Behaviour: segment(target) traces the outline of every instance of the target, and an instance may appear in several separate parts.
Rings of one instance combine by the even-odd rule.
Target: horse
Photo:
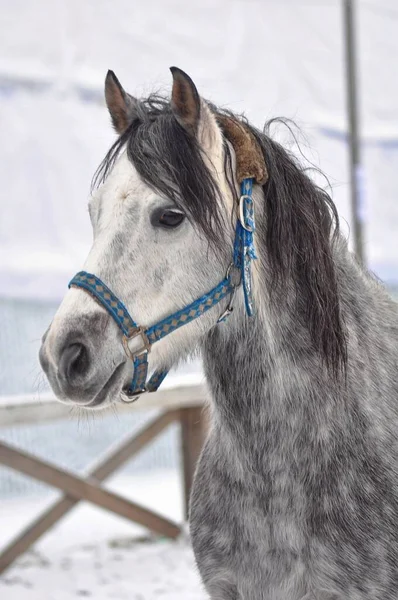
[[[197,467],[190,505],[190,531],[196,562],[205,588],[211,600],[392,600],[398,598],[398,308],[381,283],[352,255],[340,230],[337,211],[328,193],[314,182],[295,156],[272,138],[267,127],[258,131],[247,119],[202,99],[189,75],[173,66],[171,99],[156,94],[140,100],[127,93],[111,70],[105,80],[105,100],[118,137],[96,173],[89,206],[94,239],[82,272],[74,278],[41,344],[40,362],[58,399],[91,410],[156,389],[170,367],[199,350],[209,388],[209,430]],[[135,383],[130,383],[133,364]]]

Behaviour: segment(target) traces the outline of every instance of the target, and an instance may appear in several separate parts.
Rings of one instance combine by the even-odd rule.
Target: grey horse
[[[233,313],[225,323],[217,322],[229,299],[155,344],[148,358],[151,369],[167,368],[200,349],[211,394],[209,431],[198,466],[191,500],[190,525],[193,547],[201,576],[211,600],[392,600],[398,597],[398,309],[381,284],[355,260],[339,230],[336,209],[327,193],[316,186],[296,160],[266,132],[260,132],[244,119],[201,99],[190,77],[174,67],[171,102],[155,95],[139,101],[126,93],[112,71],[106,77],[105,96],[118,138],[98,171],[89,206],[94,235],[93,245],[84,267],[107,283],[139,323],[151,324],[187,305],[222,280],[230,264],[239,197],[238,170],[253,152],[267,176],[254,186],[254,205],[257,224],[252,278],[255,312],[250,318],[245,311],[241,286],[237,291]],[[122,348],[120,331],[105,310],[79,289],[69,289],[44,339],[39,358],[58,399],[92,409],[120,400],[131,377],[131,365]]]

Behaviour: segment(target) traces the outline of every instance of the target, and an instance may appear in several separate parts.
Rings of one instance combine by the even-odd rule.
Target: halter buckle
[[[251,204],[253,207],[253,201],[252,196],[247,194],[243,194],[240,198],[239,203],[239,220],[243,228],[248,232],[253,233],[255,229],[254,224],[253,215],[248,214],[248,208],[247,204]]]
[[[143,328],[139,326],[133,332],[130,336],[123,335],[122,340],[124,350],[128,358],[134,360],[138,356],[144,353],[149,353],[151,350],[151,344]],[[135,350],[131,350],[129,346],[129,342],[139,336],[141,336],[142,342],[142,346]]]

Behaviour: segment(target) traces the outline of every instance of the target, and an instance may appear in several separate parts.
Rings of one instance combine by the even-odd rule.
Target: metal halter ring
[[[130,395],[127,390],[123,390],[120,398],[123,403],[127,404],[131,404],[137,401],[138,399],[142,394],[147,392],[147,389],[141,389],[143,390],[134,391],[134,393]]]
[[[232,262],[231,262],[228,267],[228,268],[226,272],[226,278],[229,279],[232,286],[235,290],[240,286],[242,277],[241,270]],[[237,276],[236,282],[234,282],[231,275],[233,269],[234,269]]]
[[[138,326],[129,337],[123,334],[122,341],[124,350],[128,358],[129,358],[133,361],[138,356],[144,353],[144,352],[149,353],[151,350],[151,344],[145,332],[144,328]],[[143,345],[136,350],[132,351],[129,346],[129,341],[141,335]]]

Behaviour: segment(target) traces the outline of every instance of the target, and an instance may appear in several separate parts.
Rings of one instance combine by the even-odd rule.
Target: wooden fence
[[[169,520],[144,507],[102,487],[101,483],[152,441],[173,422],[180,422],[180,434],[185,506],[185,517],[187,517],[189,499],[196,462],[201,449],[206,428],[206,421],[203,409],[206,392],[205,386],[197,384],[170,387],[142,397],[133,405],[117,404],[120,413],[137,409],[159,408],[159,414],[134,435],[123,440],[104,455],[91,470],[82,477],[33,456],[7,444],[0,442],[0,463],[63,491],[63,497],[57,500],[11,541],[0,555],[0,574],[6,569],[24,552],[79,502],[84,500],[140,524],[157,534],[174,539],[181,533],[180,525]],[[41,398],[40,402],[29,397],[0,398],[0,427],[70,418],[69,408],[48,395]]]

